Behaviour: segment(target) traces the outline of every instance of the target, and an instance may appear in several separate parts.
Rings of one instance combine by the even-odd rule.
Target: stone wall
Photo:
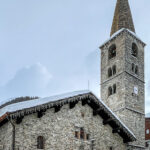
[[[145,130],[145,121],[144,115],[145,111],[144,106],[145,108],[145,100],[144,93],[145,95],[144,86],[145,88],[144,81],[144,48],[142,43],[133,36],[124,30],[122,33],[102,47],[101,52],[101,95],[102,99],[120,118],[133,132],[137,137],[138,141],[130,144],[137,145],[144,147]],[[116,46],[116,55],[117,56],[112,59],[108,59],[108,55],[109,47],[113,44],[117,45]],[[109,68],[114,65],[116,65],[116,74],[111,77],[108,77],[108,68]],[[116,84],[117,89],[115,94],[112,94],[110,97],[108,94],[108,88],[114,84]],[[134,43],[137,45],[138,49],[138,56],[136,57],[132,56],[132,44]],[[138,74],[133,73],[132,70],[132,63],[133,63],[138,66]],[[134,94],[134,88],[137,87],[138,89],[138,94]]]
[[[73,109],[69,109],[69,105],[67,104],[63,106],[59,112],[55,113],[54,114],[54,109],[50,109],[46,111],[45,115],[41,118],[37,118],[37,114],[36,113],[31,115],[25,116],[21,123],[17,125],[18,124],[15,124],[16,128],[16,149],[19,150],[36,150],[37,148],[37,137],[39,136],[43,136],[45,140],[45,150],[83,150],[81,149],[87,150],[91,150],[93,146],[93,150],[110,150],[110,147],[112,147],[116,150],[126,150],[126,144],[123,143],[123,139],[117,134],[113,134],[112,132],[112,128],[108,125],[103,125],[103,121],[100,116],[93,116],[93,111],[88,105],[82,106],[81,102],[79,102]],[[85,133],[89,134],[89,138],[88,140],[84,140],[78,139],[75,137],[75,131],[77,131],[81,128],[84,128]],[[6,144],[5,139],[4,141],[2,137],[1,142],[2,143]],[[6,129],[6,126],[2,127]],[[93,145],[92,141],[94,141]]]
[[[12,144],[12,131],[13,131],[12,127],[10,123],[7,123],[1,127],[0,128],[0,148],[1,146],[4,148],[0,149],[1,150],[11,150]]]

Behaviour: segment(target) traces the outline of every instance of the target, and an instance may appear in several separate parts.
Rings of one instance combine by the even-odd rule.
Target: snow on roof
[[[146,118],[150,118],[150,113],[147,113],[145,116]]]
[[[145,42],[144,44],[141,39],[133,32],[128,29],[124,28],[121,29],[116,32],[107,40],[99,47],[102,47],[110,41],[120,34],[121,32],[126,31],[130,33],[132,35],[137,39],[143,43],[145,46]]]
[[[6,114],[7,113],[11,113],[15,112],[29,108],[37,107],[38,106],[52,102],[54,102],[65,99],[73,97],[82,95],[89,94],[91,93],[99,102],[104,108],[111,116],[113,118],[120,124],[121,124],[124,129],[125,127],[125,131],[126,129],[130,135],[131,135],[136,139],[135,135],[131,132],[127,126],[116,116],[106,104],[94,95],[91,91],[87,90],[82,90],[84,91],[77,91],[69,93],[59,95],[43,98],[31,100],[17,103],[8,105],[4,107],[1,109],[0,110],[0,117]]]
[[[77,91],[69,93],[58,95],[44,98],[36,99],[23,102],[15,103],[16,104],[11,104],[2,108],[1,110],[0,108],[0,116],[1,116],[8,112],[13,112],[21,110],[28,108],[29,108],[45,104],[50,102],[57,101],[61,99],[63,99],[76,96],[81,94],[85,94],[90,92],[87,90],[83,90],[85,91]]]

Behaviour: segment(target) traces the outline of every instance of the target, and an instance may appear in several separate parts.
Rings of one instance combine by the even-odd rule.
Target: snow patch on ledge
[[[102,44],[101,44],[100,48],[101,47],[106,44],[113,39],[119,34],[124,31],[127,31],[139,40],[143,43],[141,39],[133,32],[128,29],[124,28],[121,29],[116,32],[107,40]],[[144,42],[144,44],[145,44],[145,43]]]

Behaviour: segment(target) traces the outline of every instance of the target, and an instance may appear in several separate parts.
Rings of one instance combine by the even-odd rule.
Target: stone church
[[[14,99],[1,105],[0,108],[0,150],[36,150],[40,149],[49,150],[145,150],[145,134],[144,87],[144,51],[145,43],[136,35],[128,0],[117,0],[115,12],[110,35],[110,39],[100,46],[101,52],[101,99],[99,99],[90,91],[78,91],[44,98],[30,99]]]

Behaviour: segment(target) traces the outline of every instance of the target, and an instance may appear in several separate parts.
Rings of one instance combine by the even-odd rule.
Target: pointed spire
[[[111,35],[116,32],[122,28],[126,28],[134,32],[135,32],[134,24],[133,23],[132,16],[130,8],[128,1],[129,0],[117,0],[116,9],[115,7],[115,12],[113,20],[112,29],[111,27],[111,32],[110,36]]]

